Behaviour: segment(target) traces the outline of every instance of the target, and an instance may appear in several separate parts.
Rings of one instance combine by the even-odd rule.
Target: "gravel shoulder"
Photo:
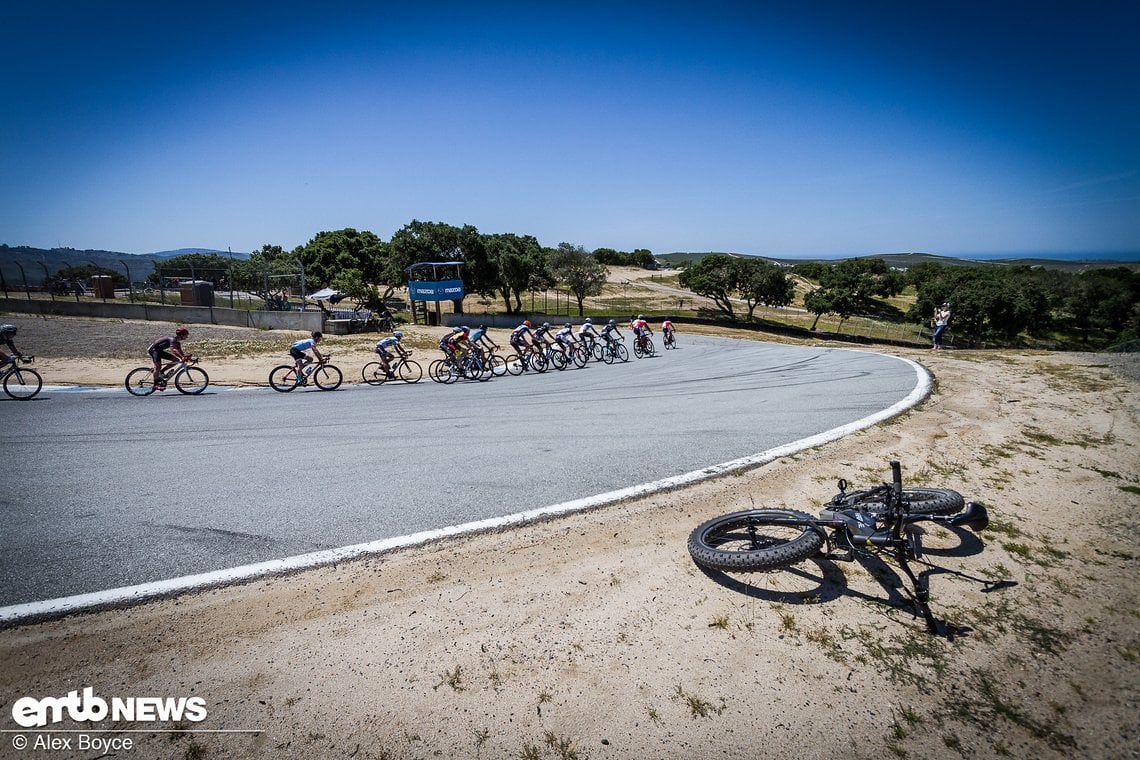
[[[932,370],[937,389],[924,404],[896,420],[762,467],[700,485],[507,531],[463,537],[332,567],[133,607],[0,631],[0,702],[8,706],[21,696],[59,696],[89,686],[102,696],[201,696],[210,715],[173,733],[133,734],[136,757],[584,758],[937,757],[1123,758],[1135,755],[1140,742],[1140,562],[1140,547],[1130,520],[1140,506],[1140,409],[1135,358],[1076,354],[902,351]],[[954,634],[931,638],[905,604],[903,580],[886,564],[807,562],[798,571],[725,577],[696,569],[684,548],[691,528],[715,514],[762,505],[815,510],[841,476],[860,486],[886,478],[889,459],[901,459],[908,482],[953,488],[989,506],[994,522],[979,540],[934,527],[925,538],[931,564],[957,572],[931,574],[932,606]],[[130,362],[161,329],[154,324],[70,325],[60,338],[53,319],[41,331],[21,321],[20,348],[50,360],[89,376],[110,360]],[[242,360],[267,370],[281,335],[271,335],[267,352],[210,359],[222,377]],[[245,340],[227,328],[194,328],[194,340]],[[969,577],[1009,582],[991,593]],[[217,729],[255,729],[257,733],[206,733]],[[25,752],[20,757],[62,757],[60,753]]]

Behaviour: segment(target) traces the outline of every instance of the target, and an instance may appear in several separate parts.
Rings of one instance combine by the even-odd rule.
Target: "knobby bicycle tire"
[[[140,367],[129,372],[124,383],[126,390],[133,395],[142,397],[149,395],[155,391],[153,379],[153,368]]]
[[[966,504],[962,494],[950,489],[927,487],[903,487],[903,499],[908,503],[908,511],[913,513],[946,515],[961,511]],[[848,507],[875,505],[885,506],[885,495],[871,490],[847,492],[842,499],[842,505]],[[868,506],[873,510],[875,506]]]
[[[198,367],[185,367],[176,374],[174,380],[177,390],[182,393],[188,395],[198,395],[205,391],[209,384],[209,376],[204,370]]]
[[[343,380],[343,374],[339,368],[329,363],[319,366],[310,373],[309,377],[319,389],[327,391],[336,390],[341,384]]]
[[[728,572],[752,572],[778,569],[795,564],[819,553],[824,543],[823,535],[810,524],[814,518],[807,513],[786,509],[761,509],[736,512],[720,516],[704,522],[691,532],[688,542],[689,553],[696,564],[707,569]],[[803,524],[781,525],[776,520],[802,520]]]
[[[295,368],[290,365],[279,365],[270,371],[269,382],[272,388],[279,392],[288,392],[293,390],[297,385]]]
[[[37,395],[42,387],[42,379],[38,372],[29,368],[15,367],[6,374],[3,381],[3,386],[7,395],[16,400],[29,400]]]

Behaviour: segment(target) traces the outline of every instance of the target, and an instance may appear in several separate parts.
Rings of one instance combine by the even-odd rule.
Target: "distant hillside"
[[[74,266],[79,267],[92,264],[126,274],[129,269],[131,279],[136,282],[142,281],[153,272],[155,262],[190,253],[214,254],[229,256],[231,252],[200,248],[189,248],[145,254],[134,254],[92,249],[81,250],[70,248],[41,249],[25,246],[10,246],[0,243],[0,271],[9,289],[23,287],[25,275],[29,285],[41,285],[46,277],[62,269]],[[250,254],[233,252],[234,259],[246,259]]]
[[[1102,259],[1090,260],[1043,258],[973,259],[943,256],[925,253],[895,253],[891,254],[874,254],[863,257],[846,257],[851,258],[880,258],[895,268],[905,269],[921,263],[934,263],[950,266],[1026,266],[1077,272],[1099,268],[1123,267],[1133,271],[1140,271],[1140,260],[1126,261]],[[674,252],[654,257],[672,265],[685,261],[695,263],[714,252]],[[845,259],[803,258],[795,259],[789,258],[754,257],[787,266],[805,263],[835,263]],[[744,257],[746,254],[728,253],[727,255]]]

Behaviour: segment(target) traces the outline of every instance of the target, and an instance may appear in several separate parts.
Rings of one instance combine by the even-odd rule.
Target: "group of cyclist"
[[[600,331],[594,325],[591,318],[586,318],[575,335],[572,323],[566,323],[557,332],[548,321],[535,328],[530,320],[525,320],[510,332],[509,343],[521,357],[531,352],[541,352],[552,346],[557,347],[568,359],[576,343],[584,344],[590,351],[595,341],[601,341],[611,347],[615,340],[624,340],[615,320],[610,318]],[[502,348],[490,336],[484,324],[473,329],[468,326],[455,327],[441,338],[438,345],[447,360],[459,363],[472,351],[481,353]],[[324,361],[324,356],[317,347],[324,335],[315,330],[308,338],[292,343],[289,352],[294,360],[298,384],[305,384],[304,366],[315,361]],[[387,375],[393,377],[392,361],[397,358],[406,359],[411,355],[402,345],[403,333],[397,329],[392,335],[377,342],[374,349]],[[646,341],[654,334],[643,314],[630,319],[630,327],[637,341],[644,347]],[[675,330],[671,321],[666,318],[661,327],[666,341],[671,340]],[[306,351],[312,351],[316,358],[308,356]]]
[[[553,346],[558,348],[565,356],[569,357],[576,343],[584,345],[590,351],[596,341],[601,341],[611,348],[615,340],[625,340],[614,319],[609,319],[599,332],[588,316],[575,334],[571,323],[566,323],[551,337],[552,326],[548,321],[537,327],[528,319],[512,330],[509,340],[511,345],[521,357],[530,352],[542,352]],[[653,332],[643,314],[631,319],[630,327],[636,339],[643,348]],[[670,320],[665,320],[662,326],[663,334],[669,338],[673,335],[674,328]]]

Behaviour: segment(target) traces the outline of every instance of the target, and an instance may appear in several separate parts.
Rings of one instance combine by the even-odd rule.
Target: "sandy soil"
[[[166,731],[116,734],[135,743],[116,757],[594,758],[945,757],[1123,758],[1140,756],[1140,617],[1137,531],[1129,523],[1140,505],[1136,359],[1072,354],[909,352],[935,373],[937,389],[927,402],[897,420],[775,463],[699,486],[503,532],[466,537],[333,567],[135,607],[0,631],[2,728],[14,728],[9,706],[21,696],[58,696],[89,686],[100,696],[202,697],[209,717]],[[928,636],[905,602],[902,579],[885,563],[806,562],[795,571],[732,577],[704,574],[686,552],[686,538],[696,524],[719,513],[761,504],[813,510],[833,493],[838,476],[866,486],[885,478],[892,458],[901,459],[908,482],[952,487],[990,507],[993,523],[980,540],[934,527],[926,537],[930,563],[977,578],[1010,582],[988,594],[980,581],[944,572],[931,575],[933,608],[946,625],[942,636]],[[14,752],[11,733],[0,736],[0,757],[97,757],[102,752]],[[75,360],[41,354],[94,378],[108,360]],[[210,360],[220,376],[241,377],[240,362]]]

